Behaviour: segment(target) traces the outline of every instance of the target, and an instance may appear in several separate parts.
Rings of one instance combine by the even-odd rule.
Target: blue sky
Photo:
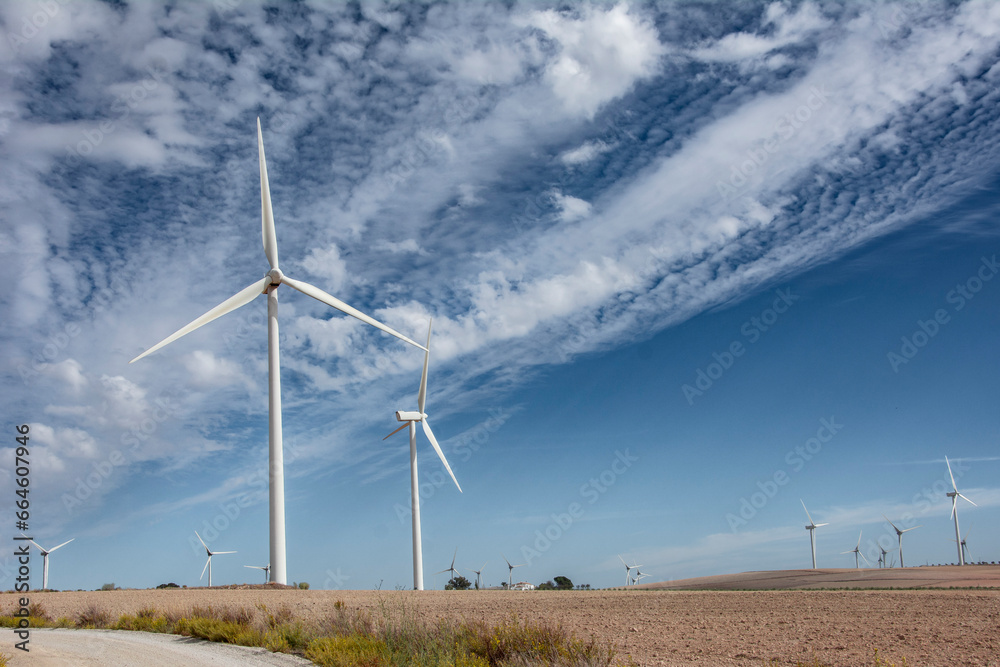
[[[962,504],[959,514],[973,559],[1000,560],[998,361],[1000,218],[1000,7],[993,3],[493,4],[1,3],[0,247],[9,276],[0,324],[8,440],[0,478],[12,490],[14,423],[31,424],[31,531],[45,547],[76,539],[51,557],[51,587],[196,585],[203,561],[195,529],[216,549],[240,552],[213,562],[215,583],[254,581],[268,558],[266,308],[263,297],[131,366],[128,360],[263,275],[255,122],[261,118],[283,271],[320,287],[419,341],[434,318],[427,412],[465,493],[455,490],[425,440],[419,440],[426,586],[442,587],[455,548],[459,569],[485,568],[487,584],[507,579],[502,553],[536,584],[561,574],[596,587],[622,583],[621,553],[657,580],[810,565],[802,498],[816,521],[819,566],[848,568],[859,530],[869,560],[896,541],[881,514],[916,529],[903,542],[908,565],[955,561],[944,455],[953,460],[960,489],[979,505]],[[395,426],[394,410],[415,410],[422,353],[288,289],[281,296],[288,578],[324,589],[411,586],[408,455],[405,435],[381,441]],[[13,588],[12,541],[0,550],[0,587]],[[0,503],[13,517],[12,491]]]

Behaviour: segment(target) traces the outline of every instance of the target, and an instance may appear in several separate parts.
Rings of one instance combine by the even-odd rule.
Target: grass
[[[402,667],[523,667],[538,665],[558,667],[609,667],[615,663],[615,649],[592,638],[588,641],[579,639],[559,625],[522,622],[512,615],[500,623],[439,621],[435,625],[424,622],[420,613],[401,600],[391,604],[383,597],[374,611],[350,610],[340,601],[335,603],[333,612],[320,622],[305,623],[295,618],[286,607],[271,611],[264,604],[253,608],[229,608],[195,607],[187,615],[167,614],[148,608],[113,619],[107,611],[93,605],[84,610],[73,620],[62,618],[53,620],[40,604],[33,604],[29,610],[29,627],[58,627],[130,630],[176,634],[300,655],[321,666]],[[0,627],[16,627],[19,619],[9,614],[0,616]],[[0,655],[0,667],[4,667],[7,660]]]

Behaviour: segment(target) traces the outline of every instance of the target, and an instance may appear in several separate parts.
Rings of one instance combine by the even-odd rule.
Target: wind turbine
[[[859,561],[859,557],[864,560],[870,567],[870,563],[864,555],[860,551],[860,545],[861,537],[863,530],[859,534],[859,539],[857,544],[854,550],[845,551],[840,553],[843,554],[854,553],[856,558],[856,569],[860,569]]]
[[[885,556],[888,554],[888,550],[887,550],[879,543],[878,545],[880,549],[881,553],[879,560],[879,564],[880,568],[886,566],[886,560]]]
[[[915,526],[910,528],[901,530],[897,527],[883,514],[883,517],[887,520],[897,533],[899,546],[900,567],[904,567],[903,555],[901,541],[903,533],[904,533],[917,528],[922,527],[922,525]]]
[[[481,572],[485,569],[485,565],[489,562],[486,562],[480,570],[476,570],[470,569],[469,571],[474,573],[477,575],[475,584],[478,591],[481,587]]]
[[[965,565],[965,560],[963,551],[964,541],[960,535],[959,524],[957,514],[957,499],[962,498],[974,506],[978,506],[976,504],[958,491],[950,466],[947,456],[945,456],[946,463],[953,488],[953,492],[948,492],[946,495],[952,499],[952,517],[954,521],[956,538],[955,540],[958,544],[959,565]]]
[[[967,546],[967,537],[972,528],[968,528],[964,536],[959,543],[961,549],[963,553],[963,557],[962,564],[968,563],[969,558],[969,554]]]
[[[197,532],[195,531],[196,535],[206,551],[208,558],[199,580],[203,578],[207,568],[208,573],[208,587],[212,587],[212,571],[211,564],[213,555],[238,553],[235,551],[218,551],[214,552],[210,550]]]
[[[647,577],[652,575],[646,573],[642,573],[637,566],[636,571],[636,576],[633,581],[633,585],[637,584],[642,578]]]
[[[454,578],[457,571],[454,566],[457,555],[457,547],[456,549],[450,567],[441,571],[435,573],[435,575],[446,572],[450,572],[451,574],[449,581]]]
[[[512,572],[515,568],[524,566],[525,564],[512,565],[505,557],[502,553],[502,557],[503,557],[509,569],[509,575],[508,590],[510,590],[512,583]]]
[[[383,439],[387,439],[409,425],[412,521],[412,538],[413,560],[414,590],[423,590],[422,550],[420,520],[418,475],[417,471],[416,422],[421,424],[424,432],[460,492],[462,491],[429,424],[425,410],[431,327],[432,322],[429,321],[427,343],[423,368],[417,398],[418,412],[396,411],[396,419],[404,424]]]
[[[74,538],[57,546],[47,550],[42,547],[37,543],[29,539],[29,542],[38,548],[42,554],[43,560],[42,590],[47,590],[48,586],[49,554],[73,541],[75,538]]]
[[[631,573],[630,575],[632,569],[636,569],[639,567],[634,565],[631,566],[627,564],[620,554],[618,556],[622,563],[626,568],[626,586],[628,586],[631,581]]]
[[[265,578],[265,583],[269,582],[268,581],[268,574],[271,568],[269,563],[267,566],[252,566],[246,565],[243,567],[254,569],[259,569],[263,570]]]
[[[286,565],[283,461],[281,410],[277,288],[284,284],[419,348],[425,348],[385,325],[308,283],[291,279],[283,274],[279,268],[277,245],[260,122],[258,117],[257,124],[261,194],[263,247],[270,269],[266,275],[130,361],[132,363],[210,322],[250,302],[260,294],[267,294],[268,324],[269,426],[269,518],[271,581],[282,584],[287,584]]]
[[[799,499],[805,511],[810,522],[810,524],[804,527],[809,531],[811,545],[812,565],[812,570],[817,568],[816,560],[815,529],[819,527],[829,525],[828,523],[824,523],[816,524],[811,518],[803,501]]]

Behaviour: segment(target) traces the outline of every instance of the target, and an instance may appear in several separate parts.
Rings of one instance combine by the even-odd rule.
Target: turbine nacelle
[[[422,421],[428,416],[422,412],[412,411],[396,411],[396,418],[398,422],[413,422]]]

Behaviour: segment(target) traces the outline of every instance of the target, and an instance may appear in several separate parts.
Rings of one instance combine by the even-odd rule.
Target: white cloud
[[[251,387],[253,383],[246,376],[238,364],[228,359],[222,359],[217,357],[210,352],[202,350],[197,350],[182,357],[181,362],[189,374],[191,384],[195,387],[202,388],[214,388],[240,384]]]
[[[764,27],[771,28],[768,35],[761,35],[745,32],[729,33],[715,42],[703,45],[693,51],[693,55],[700,60],[740,63],[744,65],[779,48],[802,41],[814,33],[827,27],[828,23],[814,4],[804,3],[793,13],[789,14],[782,3],[775,2],[769,5],[765,13]],[[767,63],[771,66],[779,66],[786,63],[786,59],[772,59]]]
[[[347,282],[347,271],[346,262],[341,258],[339,247],[334,243],[325,248],[314,248],[302,262],[305,269],[315,276],[323,278],[325,286],[320,288],[330,292],[340,292]]]
[[[659,58],[665,51],[652,24],[632,14],[627,6],[620,4],[608,10],[587,6],[578,15],[568,15],[552,10],[534,12],[527,19],[528,23],[542,30],[559,43],[560,53],[547,67],[546,78],[553,90],[571,114],[592,117],[603,104],[628,92],[636,81],[654,73]]]
[[[574,149],[564,152],[559,158],[567,165],[576,165],[588,162],[592,160],[599,155],[610,150],[613,147],[602,141],[599,140],[595,141],[588,141]]]
[[[578,198],[562,194],[558,192],[554,192],[553,197],[556,204],[560,210],[560,217],[563,222],[573,222],[587,217],[591,214],[592,207],[590,203]]]

